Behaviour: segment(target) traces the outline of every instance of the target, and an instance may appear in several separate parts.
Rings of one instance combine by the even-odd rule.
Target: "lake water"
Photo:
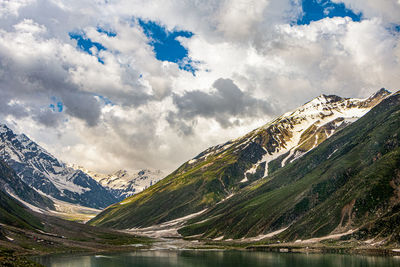
[[[230,251],[196,251],[192,250],[176,251],[160,250],[162,251],[143,251],[115,254],[89,255],[56,255],[37,258],[34,260],[44,265],[51,267],[90,267],[94,266],[99,267],[115,267],[136,266],[140,267],[155,266],[160,266],[167,267],[171,266],[194,267],[213,266],[217,267],[228,266],[244,266],[242,267],[273,266],[325,267],[336,266],[334,267],[344,266],[348,267],[355,266],[383,266],[387,267],[394,266],[400,266],[400,257],[382,257],[351,255],[325,254],[276,253],[264,252]]]

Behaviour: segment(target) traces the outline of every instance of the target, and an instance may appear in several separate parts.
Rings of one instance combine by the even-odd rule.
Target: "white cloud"
[[[10,15],[17,16],[18,14],[19,9],[32,3],[36,1],[34,0],[0,0],[0,18],[10,16]]]
[[[247,40],[251,36],[253,32],[257,30],[257,24],[263,20],[264,10],[268,4],[268,0],[254,1],[233,0],[235,1],[225,1],[220,9],[218,14],[216,14],[218,22],[217,29],[223,33],[226,37],[230,38],[234,38],[240,40]]]
[[[365,17],[370,18],[378,17],[382,19],[386,23],[400,23],[400,5],[398,0],[382,0],[378,1],[374,0],[332,0],[332,2],[343,3],[347,6],[346,7],[356,11],[357,12],[361,12]]]
[[[6,15],[0,18],[0,119],[37,140],[62,159],[102,171],[109,171],[121,168],[134,169],[148,167],[171,170],[209,146],[237,137],[266,122],[274,116],[300,105],[321,93],[330,93],[344,96],[363,97],[382,87],[397,91],[400,81],[400,35],[390,31],[390,23],[396,23],[399,5],[396,1],[367,1],[345,0],[346,5],[363,12],[365,20],[354,22],[348,18],[328,18],[305,25],[291,25],[292,20],[301,12],[297,1],[141,1],[78,1],[38,0],[30,1],[2,2],[1,8]],[[194,77],[190,72],[180,70],[175,63],[158,61],[146,37],[136,22],[137,17],[153,20],[167,26],[169,30],[177,29],[193,31],[193,38],[179,38],[199,69]],[[231,82],[237,87],[234,91],[241,95],[233,100],[243,104],[244,111],[229,106],[213,84],[221,78]],[[71,40],[67,34],[72,31],[82,31],[93,41],[102,44],[107,50],[93,51],[93,56],[77,49],[75,40]],[[64,103],[64,111],[60,113],[48,109],[53,96]],[[113,37],[97,32],[98,25],[111,29],[118,34]],[[251,104],[267,103],[268,109],[250,108]],[[205,110],[203,106],[211,101],[211,110]],[[197,93],[203,100],[195,99]],[[100,64],[96,56],[105,62]],[[182,134],[186,130],[193,134]],[[169,114],[175,114],[172,121]]]

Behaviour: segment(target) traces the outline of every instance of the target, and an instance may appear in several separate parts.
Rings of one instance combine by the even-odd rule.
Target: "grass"
[[[355,200],[355,204],[350,213],[351,218],[344,217],[344,224],[342,228],[359,226],[369,220],[374,220],[380,214],[384,214],[392,209],[395,190],[393,186],[393,180],[400,165],[399,156],[400,131],[399,96],[383,102],[358,121],[337,134],[303,157],[295,162],[277,170],[267,180],[261,181],[250,187],[245,188],[222,205],[216,206],[192,221],[178,232],[184,235],[192,235],[201,234],[205,237],[213,238],[223,235],[227,238],[237,238],[245,236],[252,236],[273,231],[290,225],[289,229],[280,234],[277,238],[287,240],[327,235],[337,228],[342,219],[344,207]],[[195,223],[210,217],[218,218],[199,224]],[[378,229],[394,229],[387,226]]]
[[[264,152],[260,145],[251,145],[242,151],[237,147],[244,147],[245,138],[235,145],[219,152],[219,148],[215,148],[209,152],[209,156],[205,158],[198,157],[197,161],[193,164],[185,163],[173,173],[153,186],[146,190],[125,200],[120,204],[113,205],[93,219],[89,223],[93,225],[98,225],[123,229],[132,227],[145,226],[164,222],[191,214],[212,206],[240,188],[240,182],[244,177],[244,172],[248,169],[261,158]],[[255,180],[261,176],[263,171],[262,166],[250,180]]]
[[[397,213],[392,212],[397,200],[400,182],[395,178],[399,167],[400,119],[400,95],[397,94],[383,101],[362,118],[326,140],[325,130],[318,133],[320,145],[299,159],[283,167],[279,167],[285,155],[270,163],[268,167],[271,171],[265,180],[249,176],[254,182],[242,186],[240,182],[244,177],[244,172],[260,159],[264,152],[263,147],[270,148],[279,144],[271,137],[278,130],[270,126],[254,133],[253,143],[246,143],[246,137],[237,141],[228,148],[214,147],[199,155],[194,163],[187,162],[166,178],[147,190],[124,201],[124,205],[115,205],[104,211],[90,222],[91,224],[117,228],[123,228],[147,226],[178,218],[207,208],[206,212],[189,221],[187,225],[178,231],[184,236],[201,235],[205,238],[215,238],[221,236],[228,238],[251,237],[290,227],[277,236],[281,240],[292,240],[323,236],[333,232],[342,232],[352,228],[362,227],[366,222],[373,222],[374,232],[384,236]],[[315,139],[307,143],[314,130],[310,128],[303,136],[304,144],[308,149],[311,143],[315,145]],[[234,192],[233,197],[217,205],[219,201]],[[381,216],[386,214],[388,218],[384,221],[376,220]],[[283,142],[290,134],[282,131]],[[255,173],[262,173],[262,165]],[[398,240],[398,237],[391,235],[392,240]],[[331,125],[324,125],[328,131]],[[365,232],[366,237],[372,233]]]

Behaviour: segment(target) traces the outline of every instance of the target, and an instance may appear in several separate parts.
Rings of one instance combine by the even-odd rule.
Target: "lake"
[[[179,250],[159,250],[157,251],[148,250],[142,251],[115,254],[83,255],[53,255],[33,259],[46,266],[53,267],[90,267],[94,266],[103,267],[114,267],[136,266],[140,267],[155,266],[161,266],[166,267],[171,266],[194,267],[213,266],[217,267],[228,266],[247,266],[251,267],[264,266],[282,266],[317,267],[344,266],[348,267],[355,266],[383,266],[387,267],[394,266],[400,266],[400,257],[387,257],[334,254],[312,254],[290,253],[255,252],[245,251],[213,251]]]

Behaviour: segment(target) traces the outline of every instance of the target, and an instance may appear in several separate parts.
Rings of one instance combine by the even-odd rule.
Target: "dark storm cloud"
[[[268,114],[272,113],[272,108],[266,101],[255,98],[247,92],[243,92],[231,79],[224,79],[220,78],[213,83],[214,90],[208,93],[198,90],[190,91],[186,92],[181,96],[173,94],[173,102],[179,110],[175,113],[169,113],[167,117],[168,122],[173,126],[179,128],[185,134],[190,134],[192,126],[187,122],[197,117],[212,118],[216,120],[224,128],[237,124],[239,118],[257,117],[263,114]]]

